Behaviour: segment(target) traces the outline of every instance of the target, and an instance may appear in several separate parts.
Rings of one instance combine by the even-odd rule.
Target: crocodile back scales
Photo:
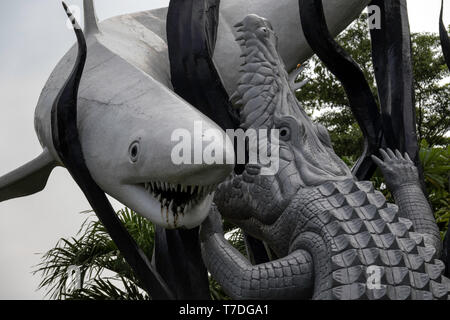
[[[412,221],[399,217],[398,207],[387,202],[382,193],[374,190],[372,182],[358,182],[351,179],[340,182],[328,182],[318,187],[301,189],[286,210],[296,213],[299,221],[290,246],[300,245],[304,249],[309,249],[318,264],[319,275],[316,280],[315,299],[327,299],[350,300],[357,299],[424,300],[449,298],[449,280],[443,276],[445,264],[436,258],[435,249],[424,242],[424,235],[414,232]],[[369,286],[370,280],[369,267],[376,267],[379,271],[379,286]],[[317,236],[325,245],[310,246],[315,241],[311,235]]]

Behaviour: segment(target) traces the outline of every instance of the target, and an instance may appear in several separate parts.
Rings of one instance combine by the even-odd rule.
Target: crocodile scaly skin
[[[286,129],[290,134],[280,142],[280,170],[273,176],[261,176],[261,166],[248,164],[242,174],[233,176],[219,186],[211,214],[201,227],[202,253],[209,271],[233,299],[312,299],[345,300],[368,299],[413,300],[449,299],[449,280],[443,276],[445,265],[439,258],[442,249],[439,233],[430,207],[420,187],[417,170],[408,157],[391,151],[381,151],[384,160],[375,158],[398,205],[388,203],[382,193],[375,190],[371,182],[355,180],[350,171],[334,152],[326,129],[312,122],[301,108],[289,84],[283,63],[276,50],[276,36],[267,20],[251,14],[237,28],[244,35],[237,39],[242,42],[244,62],[242,69],[243,75],[233,99],[237,105],[242,105],[241,120],[243,129]],[[249,234],[265,242],[279,259],[254,266],[225,240],[221,228],[221,221],[219,213]]]

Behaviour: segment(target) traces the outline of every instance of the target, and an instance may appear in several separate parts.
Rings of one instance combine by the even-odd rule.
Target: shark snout
[[[161,182],[185,186],[215,186],[224,181],[234,168],[234,149],[230,140],[224,131],[205,116],[196,114],[196,118],[191,119],[188,115],[161,125],[153,132],[142,130],[131,137],[127,149],[128,164],[130,176],[124,177],[125,183]]]
[[[174,120],[162,127],[156,132],[141,131],[131,139],[127,151],[127,164],[129,176],[124,179],[118,198],[125,199],[125,203],[150,220],[166,228],[176,228],[180,227],[191,228],[199,225],[207,216],[217,186],[227,178],[234,169],[234,149],[230,140],[226,134],[210,120],[206,118],[196,119],[190,122],[185,117],[184,121]]]
[[[192,228],[198,226],[207,217],[213,198],[215,189],[234,169],[234,148],[223,130],[207,117],[159,83],[148,77],[144,77],[130,69],[130,73],[134,77],[141,77],[141,81],[134,82],[134,86],[130,87],[118,78],[116,71],[110,78],[115,83],[114,92],[110,87],[105,94],[120,92],[110,101],[114,106],[114,113],[109,105],[98,104],[95,99],[98,93],[94,91],[90,93],[94,98],[79,100],[87,105],[82,108],[86,114],[85,120],[80,123],[82,143],[87,165],[96,183],[108,194],[123,204],[156,224],[166,228]],[[130,93],[135,94],[139,91],[138,98],[129,98]],[[128,71],[129,65],[125,65],[123,69]]]

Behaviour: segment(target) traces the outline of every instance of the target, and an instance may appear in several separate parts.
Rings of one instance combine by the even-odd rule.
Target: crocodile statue
[[[202,255],[208,269],[229,296],[235,299],[321,299],[329,300],[378,299],[404,300],[449,299],[449,280],[443,276],[444,264],[439,258],[442,250],[440,235],[430,207],[421,189],[417,170],[407,154],[402,155],[399,151],[381,150],[382,160],[374,156],[373,160],[378,164],[395,199],[396,205],[388,203],[382,193],[376,190],[371,182],[357,180],[346,165],[334,152],[328,132],[322,125],[313,123],[299,104],[277,49],[277,37],[268,20],[251,14],[235,26],[240,34],[236,40],[241,44],[244,60],[236,93],[232,98],[234,105],[239,107],[242,129],[279,129],[279,154],[280,170],[274,175],[260,175],[263,165],[248,164],[242,174],[234,174],[217,188],[215,203],[201,229]],[[220,214],[252,236],[263,241],[273,255],[272,261],[254,266],[224,238]]]

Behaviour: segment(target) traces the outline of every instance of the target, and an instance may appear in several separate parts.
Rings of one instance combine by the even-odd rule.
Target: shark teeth
[[[146,191],[159,201],[161,205],[161,209],[165,208],[168,210],[170,209],[175,215],[187,213],[192,207],[201,202],[204,198],[216,191],[217,185],[195,185],[173,184],[161,181],[150,181],[143,184]]]

